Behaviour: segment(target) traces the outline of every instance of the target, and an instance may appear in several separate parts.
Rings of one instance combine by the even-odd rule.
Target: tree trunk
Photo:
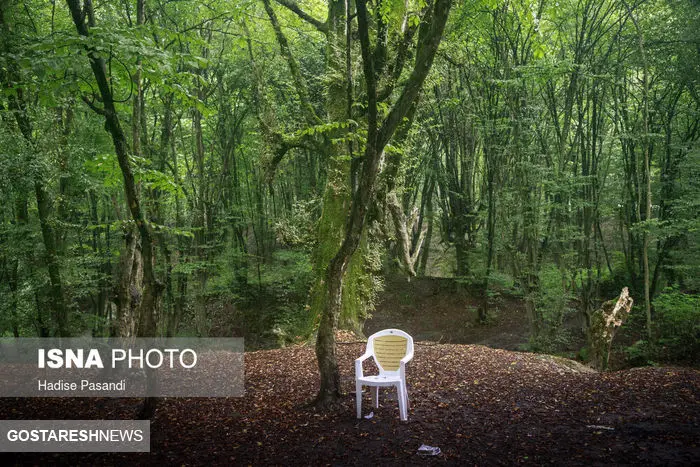
[[[608,366],[612,342],[616,331],[624,322],[629,314],[633,305],[633,301],[629,294],[628,288],[624,287],[621,293],[617,300],[611,300],[604,303],[597,311],[593,312],[589,320],[588,336],[590,351],[591,365],[600,371],[606,370]]]
[[[20,337],[18,307],[19,302],[18,293],[19,276],[18,269],[19,262],[17,258],[10,259],[10,264],[8,273],[8,284],[10,291],[11,298],[10,299],[10,308],[11,322],[10,324],[12,331],[14,338]]]
[[[425,276],[429,257],[432,239],[433,227],[434,220],[433,203],[432,199],[435,187],[435,183],[432,179],[428,188],[427,198],[425,202],[426,206],[427,228],[424,243],[424,247],[421,251],[417,273],[420,276]]]
[[[120,252],[119,263],[116,273],[116,291],[115,296],[116,300],[116,315],[110,324],[110,335],[115,337],[120,336],[130,336],[128,323],[131,309],[131,301],[130,286],[132,282],[132,272],[136,250],[137,238],[136,233],[127,227],[124,237],[124,241]]]
[[[43,241],[46,253],[46,262],[48,270],[50,283],[49,295],[54,319],[57,325],[57,334],[61,337],[69,336],[68,321],[68,310],[65,302],[59,264],[56,232],[53,226],[53,203],[41,175],[36,175],[34,182],[34,187]],[[9,109],[13,111],[20,132],[31,151],[36,155],[39,151],[33,134],[32,123],[26,111],[26,104],[24,91],[21,87],[15,89],[15,95],[9,98]],[[12,33],[5,20],[4,9],[6,5],[0,3],[0,32],[2,32],[2,40],[0,44],[2,51],[8,53],[12,52],[13,46],[11,42]],[[18,70],[16,63],[10,60],[7,66],[6,74],[10,81],[17,81]]]
[[[92,46],[86,45],[89,61],[104,108],[98,108],[92,104],[93,109],[104,116],[106,128],[112,139],[120,168],[123,176],[125,193],[128,207],[140,235],[144,277],[142,298],[136,332],[136,337],[155,337],[158,311],[162,287],[156,277],[154,269],[155,261],[155,243],[151,229],[144,216],[131,164],[129,147],[117,113],[104,61]],[[67,0],[73,21],[79,34],[84,37],[89,37],[89,28],[94,26],[94,14],[91,3],[87,2],[83,9],[80,0]],[[152,415],[155,410],[155,401],[146,399],[142,415]]]
[[[411,233],[415,222],[410,219],[407,219],[394,191],[387,196],[387,206],[390,213],[391,213],[400,254],[401,261],[409,277],[416,277],[415,265],[421,250],[425,236],[426,231],[421,228],[417,239],[414,243]]]
[[[46,258],[51,286],[49,293],[58,329],[58,336],[63,337],[68,337],[70,332],[68,326],[68,311],[64,300],[62,283],[56,243],[56,235],[52,225],[51,215],[52,209],[51,202],[49,196],[41,182],[35,180],[35,190],[43,240],[46,252]]]
[[[645,185],[645,197],[644,201],[645,207],[645,222],[651,221],[651,178],[650,155],[649,122],[649,73],[644,41],[644,36],[640,26],[628,3],[623,0],[625,6],[637,32],[638,46],[641,56],[643,68],[642,85],[643,97],[642,107],[643,129],[642,141],[644,156],[644,161],[643,174]],[[642,257],[644,281],[645,312],[646,316],[647,332],[647,337],[651,342],[652,336],[652,323],[651,306],[650,285],[650,273],[648,252],[649,246],[649,238],[648,227],[644,227],[642,235]]]
[[[321,382],[317,402],[320,406],[334,403],[340,397],[340,379],[336,357],[335,331],[342,304],[342,294],[343,278],[350,260],[360,243],[367,211],[373,195],[381,154],[417,97],[430,69],[442,35],[451,4],[451,0],[437,0],[431,7],[421,27],[415,65],[400,97],[379,128],[377,118],[377,99],[376,78],[371,56],[369,30],[365,0],[357,0],[358,27],[363,59],[363,70],[368,96],[368,135],[363,160],[362,175],[357,189],[353,197],[343,243],[331,261],[327,270],[327,297],[320,322],[316,346]]]

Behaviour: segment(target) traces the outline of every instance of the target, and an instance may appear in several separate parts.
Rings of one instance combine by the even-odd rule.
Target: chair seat
[[[372,375],[370,376],[364,376],[360,378],[357,378],[357,381],[367,385],[378,386],[393,386],[401,381],[400,375]]]

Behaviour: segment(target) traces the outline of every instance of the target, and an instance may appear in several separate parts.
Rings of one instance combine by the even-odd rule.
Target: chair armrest
[[[405,369],[406,363],[413,359],[413,354],[412,352],[404,356],[400,361],[400,370],[399,368],[400,374],[402,379],[405,379]]]
[[[364,376],[363,375],[362,362],[372,356],[372,354],[367,352],[355,360],[355,368],[356,378]]]

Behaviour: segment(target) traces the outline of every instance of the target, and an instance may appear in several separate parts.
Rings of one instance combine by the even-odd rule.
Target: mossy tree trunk
[[[451,5],[451,0],[436,0],[427,10],[420,29],[414,68],[398,99],[383,122],[378,122],[377,103],[377,84],[375,70],[375,59],[379,56],[370,44],[370,32],[365,0],[357,0],[358,30],[362,52],[363,72],[368,101],[367,110],[367,140],[364,151],[362,169],[357,189],[353,195],[349,217],[345,226],[343,242],[331,261],[326,272],[327,293],[319,327],[316,348],[321,380],[317,403],[322,406],[334,404],[340,395],[340,379],[336,357],[335,331],[342,306],[343,280],[351,260],[361,242],[366,216],[370,202],[373,198],[380,159],[387,144],[417,98],[429,71],[438,48]],[[381,40],[376,40],[377,47],[381,47]]]
[[[256,96],[260,126],[274,152],[269,168],[274,170],[290,148],[311,146],[328,156],[329,166],[322,213],[318,229],[318,241],[314,257],[316,280],[311,292],[311,319],[320,316],[316,345],[321,381],[317,402],[321,405],[335,402],[340,395],[340,381],[336,357],[335,331],[341,317],[351,321],[357,316],[357,292],[363,288],[362,280],[366,278],[361,256],[355,253],[366,246],[365,220],[369,205],[374,195],[375,182],[384,149],[415,102],[435,56],[451,6],[451,0],[436,0],[423,9],[413,70],[401,89],[396,88],[408,57],[407,48],[413,43],[415,27],[402,28],[403,37],[394,57],[389,57],[387,27],[380,11],[375,11],[376,16],[370,25],[365,1],[329,0],[326,22],[321,22],[308,14],[293,0],[276,1],[324,34],[326,38],[326,75],[328,79],[325,111],[326,115],[319,116],[309,98],[310,94],[270,0],[262,1],[295,86],[305,124],[312,126],[324,122],[343,122],[355,116],[352,110],[352,43],[355,26],[360,40],[367,105],[363,114],[356,117],[367,122],[367,140],[360,152],[363,157],[353,160],[353,147],[341,138],[347,131],[325,133],[319,137],[306,139],[291,137],[275,130],[273,116],[266,104],[260,71],[253,58],[252,48],[248,40],[256,82]],[[378,100],[385,100],[394,95],[399,95],[385,119],[379,123],[377,108]],[[374,47],[370,45],[370,27],[374,27],[377,34]],[[387,76],[383,87],[378,93],[377,82],[382,75]]]
[[[312,255],[314,278],[310,293],[308,327],[310,333],[325,306],[327,285],[326,276],[328,265],[342,243],[353,192],[352,181],[358,158],[353,159],[352,145],[341,138],[348,131],[343,129],[333,132],[298,138],[290,137],[276,128],[274,111],[269,104],[260,68],[254,58],[248,31],[249,48],[256,84],[256,107],[261,128],[273,152],[268,171],[269,178],[290,149],[297,147],[310,148],[323,154],[327,161],[327,178],[323,196],[322,211],[317,230],[317,242]],[[352,72],[351,68],[352,38],[345,34],[353,19],[348,20],[348,11],[353,5],[342,0],[329,0],[326,21],[320,22],[304,12],[296,3],[283,0],[276,1],[313,26],[326,37],[326,74],[327,80],[325,102],[322,114],[314,107],[306,81],[293,54],[271,0],[263,0],[264,7],[295,86],[304,124],[310,127],[327,122],[345,122],[351,118],[352,86]],[[340,320],[344,326],[358,330],[367,306],[366,289],[368,278],[363,254],[358,254],[351,260],[345,282],[346,287],[343,293],[348,299],[342,300]],[[368,243],[364,241],[362,251],[367,249]]]

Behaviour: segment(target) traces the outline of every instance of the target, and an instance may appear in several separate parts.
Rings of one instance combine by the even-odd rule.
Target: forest
[[[65,463],[231,464],[415,463],[420,443],[440,445],[447,464],[629,463],[687,465],[698,460],[700,319],[700,4],[685,0],[0,0],[0,337],[244,337],[246,393],[241,399],[162,399],[111,399],[0,399],[0,418],[151,418],[151,453],[142,457],[65,457]],[[418,348],[408,376],[411,405],[408,424],[397,421],[395,401],[355,421],[353,364],[371,330],[380,325],[414,332]],[[609,355],[595,354],[599,312],[629,291],[631,310]],[[484,337],[506,330],[516,338],[506,347]],[[436,328],[429,339],[420,337],[425,326]]]
[[[336,332],[342,328],[360,334],[391,280],[413,285],[422,277],[450,278],[456,292],[476,302],[454,326],[492,327],[503,310],[504,296],[521,304],[529,337],[523,350],[555,354],[585,336],[576,358],[587,361],[585,337],[596,309],[628,287],[634,302],[622,355],[626,366],[662,363],[698,364],[700,352],[700,6],[690,0],[328,0],[118,0],[0,1],[0,332],[2,336],[244,336],[249,350],[304,344],[314,345],[321,377],[318,402],[334,402],[340,395]]]

